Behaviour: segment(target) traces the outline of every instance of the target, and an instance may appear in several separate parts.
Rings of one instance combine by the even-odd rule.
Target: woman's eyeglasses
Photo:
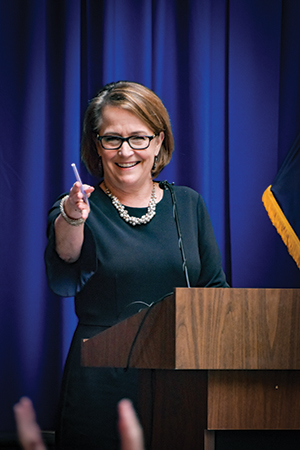
[[[111,135],[99,136],[97,133],[97,140],[99,140],[103,148],[107,150],[116,150],[120,149],[125,141],[127,142],[132,149],[143,150],[148,148],[152,139],[157,136],[155,134],[151,136],[140,135],[136,135],[130,136],[125,138],[125,137]]]

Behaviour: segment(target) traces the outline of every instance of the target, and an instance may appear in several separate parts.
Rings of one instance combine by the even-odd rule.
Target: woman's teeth
[[[129,163],[116,163],[117,165],[118,166],[122,168],[129,168],[134,166],[138,164],[138,162],[131,162]]]

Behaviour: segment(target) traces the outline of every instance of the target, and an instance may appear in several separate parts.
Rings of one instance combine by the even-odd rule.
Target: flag
[[[262,201],[272,223],[281,237],[290,254],[300,270],[300,133],[288,153],[280,169],[277,174],[273,183],[263,192]]]

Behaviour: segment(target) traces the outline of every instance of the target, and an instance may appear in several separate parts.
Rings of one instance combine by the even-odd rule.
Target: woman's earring
[[[154,162],[153,166],[151,170],[152,170],[152,173],[156,168],[157,164],[156,164],[158,160],[158,156],[155,156],[154,161]]]

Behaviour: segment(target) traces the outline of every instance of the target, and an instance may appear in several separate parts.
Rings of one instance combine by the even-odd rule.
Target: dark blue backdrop
[[[22,394],[33,398],[42,428],[52,428],[62,368],[75,322],[72,299],[60,299],[48,290],[42,256],[46,243],[46,224],[47,210],[58,195],[69,188],[74,181],[70,163],[80,161],[79,150],[82,117],[88,101],[104,83],[121,79],[138,81],[153,89],[162,99],[170,113],[176,145],[172,161],[159,178],[190,186],[202,194],[210,212],[228,278],[233,287],[300,287],[300,273],[270,221],[261,201],[262,193],[272,182],[284,158],[300,130],[300,1],[293,0],[0,0],[1,98],[0,114],[1,140],[1,225],[0,398],[0,432],[14,429],[11,407]],[[81,175],[85,182],[93,182],[81,165]]]

